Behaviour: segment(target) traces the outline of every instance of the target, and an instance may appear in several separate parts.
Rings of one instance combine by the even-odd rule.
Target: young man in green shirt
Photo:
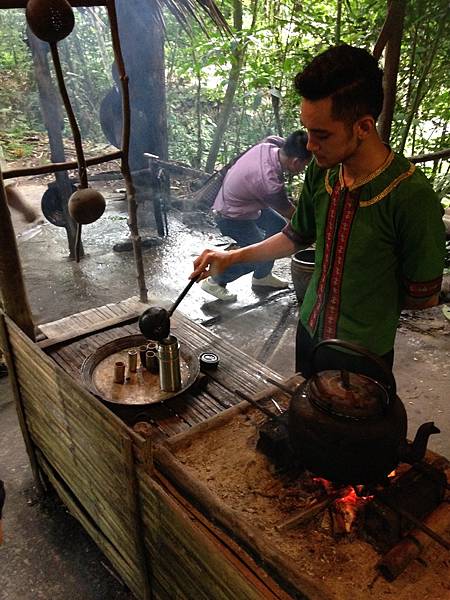
[[[355,343],[384,358],[387,365],[392,368],[395,333],[401,308],[429,308],[437,303],[442,279],[445,249],[444,229],[440,202],[424,175],[403,157],[395,154],[380,140],[375,124],[383,106],[382,72],[373,56],[364,50],[343,44],[331,48],[315,58],[295,79],[295,86],[301,97],[301,121],[308,134],[308,147],[315,159],[308,169],[304,186],[294,217],[282,232],[258,244],[231,252],[204,251],[195,261],[193,274],[213,275],[236,263],[280,258],[314,242],[316,246],[315,270],[301,307],[296,349],[297,369],[307,376],[311,373],[311,350],[320,340],[336,338]],[[353,354],[329,347],[318,355],[316,364],[317,368],[349,368],[378,378],[381,374],[372,362]]]

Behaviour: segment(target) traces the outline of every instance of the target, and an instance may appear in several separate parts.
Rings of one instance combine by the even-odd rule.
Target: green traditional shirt
[[[322,169],[313,161],[307,172],[304,186],[296,212],[284,233],[298,244],[316,243],[315,269],[301,307],[300,318],[303,325],[316,340],[338,338],[360,344],[378,355],[384,354],[392,349],[399,317],[406,294],[418,298],[430,297],[440,290],[445,254],[445,237],[441,206],[438,198],[422,172],[402,156],[391,153],[383,166],[355,187],[344,188],[340,165],[328,170]]]

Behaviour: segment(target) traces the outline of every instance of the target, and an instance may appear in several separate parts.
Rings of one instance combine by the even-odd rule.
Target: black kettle
[[[402,462],[414,463],[422,459],[425,453],[429,435],[441,432],[435,427],[433,422],[425,423],[420,426],[412,443],[407,442],[407,417],[404,405],[396,393],[396,384],[393,374],[381,358],[358,345],[331,338],[316,345],[312,353],[313,375],[294,391],[290,404],[288,418],[289,440],[294,453],[308,470],[331,481],[348,484],[369,484],[381,482]],[[315,358],[319,349],[331,344],[364,356],[378,364],[385,376],[385,381],[381,382],[361,374],[340,370],[329,370],[318,372],[315,366]]]

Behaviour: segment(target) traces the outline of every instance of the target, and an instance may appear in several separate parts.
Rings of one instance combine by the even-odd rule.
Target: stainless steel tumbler
[[[180,365],[179,342],[175,336],[170,335],[162,340],[161,340],[158,351],[160,379],[160,388],[164,391],[175,392],[181,390],[181,376]]]

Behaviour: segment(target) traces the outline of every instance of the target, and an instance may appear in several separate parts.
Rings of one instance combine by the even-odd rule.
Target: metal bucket
[[[314,270],[315,264],[315,249],[306,249],[297,252],[291,259],[291,274],[298,301],[301,303],[303,301],[306,291]]]

